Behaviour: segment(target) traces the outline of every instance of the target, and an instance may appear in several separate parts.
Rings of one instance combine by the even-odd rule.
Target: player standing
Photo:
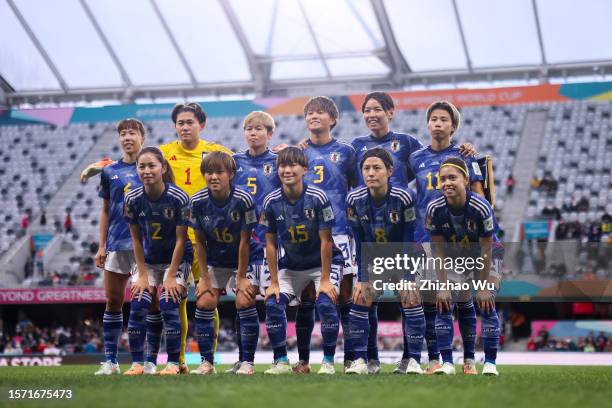
[[[244,134],[248,147],[247,151],[236,153],[233,157],[236,163],[237,170],[233,180],[234,186],[248,192],[255,202],[257,213],[261,213],[265,196],[280,185],[276,164],[277,155],[269,150],[269,144],[275,129],[275,122],[271,115],[262,111],[253,111],[244,118],[243,125]],[[257,224],[251,240],[249,265],[253,270],[257,284],[254,289],[258,292],[269,285],[269,275],[266,271],[264,252],[265,248],[265,229],[263,225]],[[239,351],[239,358],[226,373],[236,373],[244,359],[242,345],[240,320],[238,315],[235,322]]]
[[[451,143],[451,139],[458,129],[461,122],[461,115],[454,105],[445,101],[438,101],[431,104],[426,112],[427,126],[431,138],[430,145],[410,155],[409,166],[412,173],[416,175],[417,197],[417,229],[415,239],[419,242],[430,242],[430,237],[424,227],[425,212],[428,204],[434,199],[442,195],[442,186],[439,176],[440,164],[448,157],[462,158],[466,161],[470,175],[470,186],[472,191],[482,195],[483,191],[482,183],[483,178],[476,160],[469,156],[464,158],[461,148]],[[429,358],[429,365],[427,373],[431,374],[440,367],[435,324],[436,309],[435,300],[435,293],[426,290],[423,295],[427,327],[426,335]],[[464,340],[470,349],[475,340],[476,332],[476,315],[473,302],[458,302],[458,321]],[[465,360],[464,371],[475,373],[474,356],[467,353]]]
[[[391,155],[384,148],[371,148],[364,154],[360,163],[362,176],[366,185],[349,192],[347,199],[347,210],[349,221],[355,237],[358,259],[361,259],[361,243],[385,244],[390,242],[409,243],[414,241],[414,232],[416,217],[413,204],[414,192],[407,187],[392,185],[389,181],[393,173],[393,163]],[[356,358],[346,372],[348,374],[368,374],[368,347],[370,310],[374,301],[372,286],[368,280],[367,271],[363,270],[358,262],[358,280],[353,297],[353,304],[350,314],[351,340]],[[401,305],[403,320],[404,346],[404,355],[395,372],[405,374],[422,374],[420,360],[425,328],[423,309],[417,288],[401,293]]]
[[[338,299],[340,319],[344,334],[344,363],[347,368],[353,359],[350,345],[348,321],[350,312],[354,272],[353,267],[353,253],[354,245],[346,219],[346,198],[349,188],[355,184],[354,169],[355,151],[350,145],[333,138],[330,133],[336,125],[339,117],[338,108],[332,99],[319,95],[308,100],[304,107],[304,115],[307,128],[310,133],[309,137],[305,142],[304,152],[308,161],[308,171],[305,176],[306,182],[323,190],[332,204],[335,221],[332,230],[334,244],[342,253],[344,260],[343,272]],[[315,321],[314,289],[311,284],[302,294],[296,317],[296,326],[299,360],[293,370],[297,373],[310,373],[309,360],[311,337]]]
[[[300,295],[306,286],[313,281],[317,292],[316,306],[320,316],[324,356],[319,374],[335,374],[333,363],[339,326],[336,304],[337,293],[343,261],[341,252],[334,246],[331,231],[334,221],[334,214],[331,204],[323,191],[303,181],[308,168],[307,159],[303,151],[295,147],[287,147],[279,153],[277,163],[278,171],[282,187],[271,192],[264,200],[264,210],[261,217],[261,223],[266,226],[266,253],[270,275],[270,285],[266,290],[266,327],[274,352],[274,361],[271,368],[265,371],[266,374],[287,374],[292,372],[287,356],[286,341],[286,307],[293,298]],[[278,259],[281,249],[285,253]]]
[[[193,255],[192,245],[187,236],[187,227],[189,220],[189,196],[174,184],[172,170],[158,148],[146,147],[141,150],[137,158],[137,171],[143,185],[127,194],[125,198],[125,216],[130,226],[130,231],[137,268],[132,278],[131,294],[132,298],[128,331],[134,371],[142,364],[145,318],[159,285],[163,283],[160,299],[160,307],[164,325],[168,363],[159,375],[176,375],[180,373],[179,360],[181,345],[181,326],[178,309],[182,298],[186,296],[186,287]]]
[[[253,365],[255,351],[259,335],[259,318],[255,304],[256,288],[259,284],[252,268],[249,264],[249,249],[252,231],[257,222],[257,216],[253,199],[247,192],[233,187],[232,181],[236,172],[236,163],[232,157],[222,152],[214,152],[207,155],[202,162],[201,170],[207,182],[207,187],[194,195],[191,201],[192,226],[195,230],[197,255],[203,272],[196,289],[196,333],[203,363],[192,374],[215,374],[213,354],[214,328],[213,316],[221,295],[231,278],[236,278],[236,305],[242,332],[241,338],[243,354],[241,364],[236,373],[250,375],[254,374]]]
[[[123,154],[120,160],[104,168],[101,177],[98,196],[104,200],[99,222],[99,248],[95,258],[96,266],[104,269],[104,281],[106,300],[106,307],[103,319],[104,347],[106,360],[95,374],[100,375],[120,374],[117,358],[118,341],[123,328],[123,317],[122,310],[125,294],[125,288],[135,264],[129,228],[123,216],[125,194],[141,185],[136,169],[136,158],[145,140],[145,127],[138,119],[126,119],[118,122],[117,129]],[[144,364],[144,374],[155,374],[155,363],[162,328],[158,302],[155,302],[154,311],[150,311],[147,317],[147,360]],[[153,364],[149,361],[154,358]]]
[[[468,274],[472,274],[472,279],[492,283],[495,289],[478,288],[476,299],[481,312],[482,326],[481,334],[485,356],[483,375],[498,375],[495,363],[499,341],[500,326],[495,307],[495,297],[499,283],[500,269],[503,250],[495,234],[497,226],[494,213],[489,204],[485,199],[470,191],[470,178],[466,164],[459,158],[448,158],[440,166],[439,177],[444,196],[431,201],[427,207],[425,224],[431,235],[433,255],[441,259],[449,256],[451,252],[464,258],[468,256],[482,259],[483,268],[459,274],[459,278],[464,281],[469,280]],[[443,364],[434,373],[451,375],[456,374],[452,357],[453,324],[452,319],[453,301],[450,290],[439,290],[437,297],[438,314],[436,318],[436,328]],[[475,346],[473,340],[464,338],[464,353],[473,360]],[[472,291],[460,291],[455,295],[459,302],[472,303]],[[438,267],[437,272],[439,282],[448,282],[447,270]],[[473,361],[469,370],[464,369],[465,374],[477,374]]]

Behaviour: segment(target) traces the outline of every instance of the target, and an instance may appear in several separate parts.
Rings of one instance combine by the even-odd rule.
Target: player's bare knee
[[[217,307],[218,300],[217,296],[214,295],[209,293],[206,293],[198,298],[196,302],[196,306],[201,309],[212,309]]]
[[[242,309],[251,307],[255,305],[255,299],[251,299],[247,296],[244,294],[240,292],[238,292],[236,296],[236,308],[238,309]]]

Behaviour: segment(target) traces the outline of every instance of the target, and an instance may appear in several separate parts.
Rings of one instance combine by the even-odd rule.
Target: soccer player
[[[319,374],[334,374],[335,370],[333,365],[339,326],[336,303],[340,274],[344,263],[341,252],[334,246],[331,231],[334,221],[334,214],[330,201],[322,190],[304,182],[304,177],[308,169],[307,159],[303,151],[296,147],[287,147],[278,154],[277,167],[282,186],[272,192],[265,198],[263,211],[260,222],[266,226],[266,253],[270,275],[270,285],[265,291],[266,323],[268,335],[274,351],[274,361],[270,369],[266,370],[266,374],[287,374],[292,372],[287,356],[286,341],[286,308],[290,301],[301,293],[310,282],[314,282],[316,292],[316,306],[320,316],[324,355]],[[285,253],[279,258],[278,254],[281,250]]]
[[[124,202],[124,194],[142,185],[136,171],[136,158],[145,140],[145,129],[142,123],[136,119],[124,119],[117,124],[119,142],[123,152],[120,160],[104,168],[101,177],[98,195],[104,200],[99,223],[99,249],[95,258],[96,266],[104,269],[104,281],[106,300],[106,307],[103,319],[105,361],[95,375],[120,374],[117,356],[118,341],[123,328],[122,306],[124,302],[125,288],[135,264],[129,228],[123,216]],[[147,317],[147,354],[144,369],[144,374],[154,374],[157,354],[162,326],[158,302],[155,302]]]
[[[340,317],[344,334],[344,363],[347,368],[353,359],[348,334],[348,321],[351,303],[353,275],[353,243],[346,217],[346,196],[350,187],[355,184],[354,169],[355,151],[350,145],[332,138],[331,132],[336,125],[339,117],[338,108],[332,99],[321,95],[308,100],[304,107],[304,115],[307,128],[310,134],[305,143],[305,152],[308,162],[308,171],[305,176],[306,182],[324,191],[331,202],[334,213],[335,222],[332,228],[332,234],[335,246],[341,251],[344,259],[343,272],[338,299]],[[302,294],[296,317],[296,326],[299,360],[293,369],[297,373],[310,373],[309,361],[311,337],[315,321],[314,287],[310,284]]]
[[[174,184],[172,170],[157,147],[144,147],[137,156],[137,171],[143,185],[129,192],[125,198],[125,216],[128,221],[137,268],[132,278],[131,294],[132,298],[128,330],[133,363],[131,371],[140,371],[143,357],[142,352],[144,337],[145,319],[153,297],[157,294],[158,286],[164,284],[159,299],[164,328],[168,361],[166,368],[158,373],[162,375],[176,375],[180,373],[179,358],[181,343],[181,326],[178,309],[182,298],[186,296],[186,290],[193,254],[192,246],[187,236],[187,226],[189,222],[189,196]]]
[[[450,157],[443,161],[439,169],[439,178],[443,193],[442,197],[432,200],[427,207],[425,226],[431,235],[433,255],[437,259],[443,259],[452,254],[482,260],[482,269],[477,267],[462,274],[455,274],[452,280],[467,281],[471,279],[466,274],[471,274],[472,279],[491,283],[495,289],[484,287],[478,288],[476,299],[481,312],[482,326],[481,334],[485,356],[485,362],[482,375],[498,375],[495,363],[499,340],[500,325],[495,306],[495,297],[499,282],[501,260],[503,256],[503,249],[495,235],[497,227],[495,216],[488,202],[480,196],[470,191],[470,178],[467,165],[461,159]],[[436,329],[443,365],[433,373],[438,374],[455,375],[455,370],[452,357],[453,324],[452,319],[453,302],[451,290],[439,290],[437,296],[438,313],[436,317]],[[464,374],[477,374],[473,361],[475,346],[474,341],[475,333],[470,332],[467,339],[461,329],[464,345],[464,358],[472,360],[464,365]],[[458,291],[455,297],[459,302],[472,303],[471,291]],[[447,282],[449,278],[445,269],[436,264],[439,282]]]
[[[208,153],[215,151],[221,151],[232,155],[231,151],[219,144],[206,141],[200,138],[200,134],[205,128],[207,117],[200,105],[196,103],[177,104],[171,113],[171,117],[175,127],[178,139],[169,143],[159,146],[164,156],[170,165],[175,176],[175,183],[190,196],[207,186],[204,177],[200,171],[202,160]],[[188,327],[187,311],[186,307],[187,299],[181,301],[180,309],[182,334],[180,360],[182,374],[188,372],[184,357]],[[200,276],[200,267],[197,256],[194,256],[191,268],[192,277],[196,286]],[[218,310],[214,310],[215,338],[213,348],[216,349],[216,341],[219,325]],[[192,228],[188,228],[189,239],[193,242],[195,241],[195,234]]]
[[[262,111],[253,111],[244,118],[243,125],[244,134],[248,147],[246,151],[237,153],[233,156],[237,169],[233,181],[234,186],[248,192],[255,202],[257,213],[261,213],[265,196],[281,185],[276,166],[277,155],[269,150],[269,144],[275,129],[275,122],[271,115]],[[257,293],[269,285],[269,275],[266,271],[264,252],[265,248],[265,226],[257,224],[251,240],[249,265],[255,277],[256,284],[254,289]],[[238,314],[236,321],[236,329],[239,348],[239,359],[226,373],[235,373],[240,368],[244,359],[242,345],[240,319]]]
[[[214,328],[213,316],[221,295],[231,278],[236,278],[236,307],[240,321],[242,349],[242,361],[235,374],[252,375],[254,372],[253,365],[255,351],[259,335],[259,319],[255,303],[256,289],[259,285],[253,270],[249,264],[250,242],[253,229],[257,222],[255,205],[250,194],[233,186],[232,181],[236,172],[236,163],[230,155],[222,152],[212,152],[202,160],[201,171],[206,179],[207,187],[194,195],[191,200],[191,218],[196,237],[196,252],[203,271],[196,289],[196,313],[195,322],[197,339],[202,360],[201,364],[192,374],[215,374],[213,354]]]
[[[427,127],[431,138],[429,145],[410,155],[409,168],[416,177],[417,197],[416,203],[417,213],[417,229],[415,237],[417,242],[430,242],[430,237],[424,227],[425,212],[428,204],[434,199],[442,195],[439,173],[440,164],[448,157],[462,158],[466,161],[470,175],[470,185],[473,192],[483,195],[482,182],[483,178],[477,163],[472,157],[464,155],[460,147],[451,143],[451,139],[458,129],[461,122],[461,115],[454,105],[445,101],[438,101],[431,104],[426,111]],[[431,291],[423,291],[423,296],[427,330],[426,335],[429,359],[427,374],[431,374],[440,367],[435,324],[436,309],[435,300],[435,294]],[[458,318],[461,331],[465,334],[464,338],[469,344],[475,340],[476,322],[476,316],[473,302],[459,302],[458,307]],[[465,361],[464,369],[470,372],[475,372],[473,357],[468,357]]]
[[[384,148],[371,148],[363,155],[360,165],[363,179],[367,185],[349,192],[347,199],[347,210],[349,221],[355,237],[358,259],[361,259],[361,243],[368,242],[383,244],[390,242],[408,243],[413,242],[416,217],[414,207],[414,192],[407,187],[402,187],[389,183],[393,172],[393,161],[391,156]],[[368,347],[370,310],[374,301],[371,284],[368,280],[367,274],[358,262],[358,280],[353,296],[353,304],[350,314],[350,336],[354,349],[355,360],[346,371],[347,374],[368,374]],[[416,288],[401,293],[401,306],[403,318],[404,340],[404,355],[395,372],[403,374],[422,374],[420,359],[425,327],[424,313],[418,292]]]

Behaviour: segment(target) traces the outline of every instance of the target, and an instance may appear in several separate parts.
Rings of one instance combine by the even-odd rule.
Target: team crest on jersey
[[[400,149],[400,141],[398,140],[393,140],[391,143],[390,147],[393,152],[398,152]]]
[[[396,224],[398,223],[400,219],[399,214],[397,210],[391,210],[389,213],[389,217],[390,221],[394,224]]]
[[[335,163],[337,163],[339,161],[341,156],[340,155],[338,152],[332,152],[330,155],[330,160]]]
[[[269,176],[272,174],[273,170],[273,168],[271,164],[264,164],[263,169],[264,175]]]
[[[304,210],[305,216],[308,220],[313,220],[315,216],[314,209],[310,208],[307,208]]]
[[[170,220],[174,218],[174,209],[170,207],[166,207],[163,211],[163,215],[166,219]]]
[[[238,211],[234,210],[230,213],[231,220],[234,222],[236,222],[240,221],[240,213]]]

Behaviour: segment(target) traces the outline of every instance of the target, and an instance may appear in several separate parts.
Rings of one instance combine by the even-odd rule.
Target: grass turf
[[[310,375],[273,377],[261,374],[267,366],[257,366],[256,374],[251,377],[239,377],[227,374],[205,377],[198,376],[156,377],[93,376],[95,366],[64,366],[60,367],[0,367],[0,406],[75,406],[88,408],[129,406],[134,407],[188,406],[271,407],[276,406],[320,408],[329,407],[384,407],[405,406],[458,408],[497,407],[606,407],[612,399],[612,369],[607,367],[561,366],[499,366],[500,377],[466,376],[458,373],[455,377],[428,376],[403,376],[391,374],[392,366],[385,366],[382,373],[376,376],[348,376],[341,374],[341,366],[336,366],[338,374],[331,376]],[[8,389],[72,389],[72,400],[8,400]],[[217,367],[220,374],[227,367]]]

